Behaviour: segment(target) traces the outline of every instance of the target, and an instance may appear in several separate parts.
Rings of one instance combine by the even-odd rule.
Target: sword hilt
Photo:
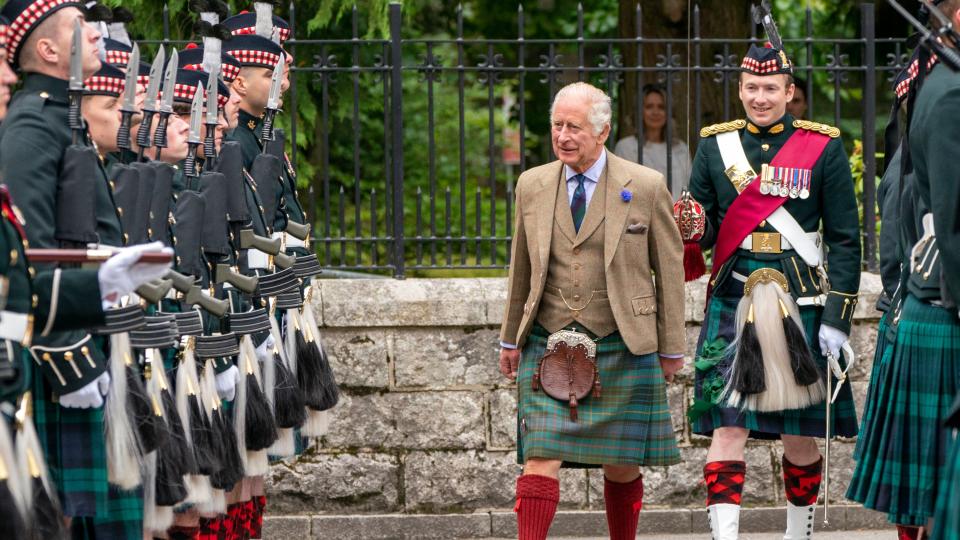
[[[132,112],[122,111],[121,121],[117,136],[117,147],[123,150],[131,150],[131,142],[130,138],[131,134]]]
[[[167,148],[167,126],[171,113],[165,112],[160,112],[158,124],[154,136],[154,144],[158,149]]]
[[[184,162],[184,174],[186,177],[193,178],[197,177],[198,173],[196,165],[196,160],[198,148],[198,144],[194,143],[190,143],[189,146],[188,153]]]
[[[136,144],[142,151],[152,145],[151,133],[150,129],[155,111],[148,110],[144,109],[142,122],[140,125],[137,133]]]

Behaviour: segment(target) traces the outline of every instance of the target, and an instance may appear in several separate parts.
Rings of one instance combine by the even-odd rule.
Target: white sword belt
[[[27,336],[32,334],[33,318],[27,314],[8,311],[0,311],[0,339],[22,343]]]

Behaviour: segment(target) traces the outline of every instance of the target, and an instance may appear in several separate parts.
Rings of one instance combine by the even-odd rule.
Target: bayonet
[[[207,94],[205,118],[205,124],[207,128],[206,136],[204,140],[204,155],[206,159],[212,160],[216,157],[215,138],[215,132],[219,122],[219,110],[218,106],[219,98],[218,78],[214,72],[209,72],[206,90]]]
[[[187,156],[184,165],[184,173],[187,178],[195,178],[199,176],[196,165],[196,159],[198,148],[201,142],[201,128],[203,108],[203,89],[198,83],[191,106],[190,128],[187,141],[189,148]]]
[[[263,150],[266,151],[266,142],[274,140],[274,120],[279,108],[284,65],[284,57],[281,55],[273,71],[270,88],[267,101],[261,135],[261,140],[263,144]]]
[[[147,87],[144,104],[142,108],[142,121],[137,134],[137,143],[141,159],[146,148],[152,146],[151,130],[153,117],[158,110],[158,102],[160,86],[162,79],[163,69],[165,61],[165,48],[161,45],[151,67]]]
[[[138,44],[135,43],[127,64],[123,97],[121,107],[121,122],[117,137],[118,148],[125,150],[131,150],[131,134],[130,132],[133,115],[138,112],[136,105],[137,82],[140,60],[140,53]]]
[[[82,138],[82,133],[84,128],[81,116],[81,103],[84,85],[83,68],[83,51],[82,40],[83,32],[81,20],[77,19],[74,24],[70,55],[68,97],[69,101],[68,124],[73,133],[73,144],[77,145]]]
[[[178,52],[173,48],[164,74],[162,94],[158,112],[159,116],[158,126],[154,134],[154,146],[158,148],[156,159],[160,160],[160,153],[162,149],[167,147],[167,126],[170,115],[173,113],[173,107],[174,95],[178,65]]]

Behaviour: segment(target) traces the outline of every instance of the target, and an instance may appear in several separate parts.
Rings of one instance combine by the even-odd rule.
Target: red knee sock
[[[517,501],[514,510],[517,515],[519,535],[519,540],[543,540],[547,538],[547,534],[556,511],[559,499],[559,480],[539,475],[524,475],[517,478],[516,491]]]
[[[822,475],[822,457],[810,465],[799,466],[792,464],[784,455],[782,462],[786,499],[795,506],[808,506],[816,504],[820,487]]]
[[[200,529],[198,537],[198,540],[219,540],[222,536],[221,517],[211,518],[206,518],[200,517]]]
[[[227,515],[223,518],[222,525],[223,537],[227,540],[235,540],[241,537],[240,527],[242,515],[242,511],[243,503],[235,503],[228,506],[227,511]]]
[[[252,500],[255,512],[253,522],[252,538],[257,539],[262,538],[262,529],[266,503],[266,497],[262,495],[260,496],[254,496]]]
[[[707,498],[706,503],[708,507],[717,504],[731,504],[740,505],[741,501],[744,482],[746,465],[744,461],[734,461],[717,461],[707,463],[704,468],[704,477],[707,489]]]
[[[643,490],[643,479],[642,475],[628,483],[613,482],[605,478],[604,491],[605,506],[610,540],[633,540],[636,536],[639,513],[642,508]]]
[[[898,540],[919,540],[919,527],[905,526],[901,525],[897,525],[897,535]]]

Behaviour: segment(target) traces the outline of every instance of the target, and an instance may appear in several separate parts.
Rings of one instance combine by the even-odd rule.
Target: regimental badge
[[[251,119],[251,120],[248,121],[248,127],[250,130],[254,130],[256,127],[256,121]]]
[[[757,173],[751,168],[743,169],[739,168],[737,164],[734,164],[725,170],[725,174],[739,192],[741,192],[757,177]]]
[[[785,167],[776,167],[763,164],[761,171],[761,181],[760,190],[761,194],[795,199],[799,198],[804,199],[808,198],[810,194],[810,185],[812,177],[812,170],[808,169]]]
[[[790,61],[788,59],[784,51],[783,50],[779,50],[778,52],[781,62],[783,68],[788,69],[791,67]]]

